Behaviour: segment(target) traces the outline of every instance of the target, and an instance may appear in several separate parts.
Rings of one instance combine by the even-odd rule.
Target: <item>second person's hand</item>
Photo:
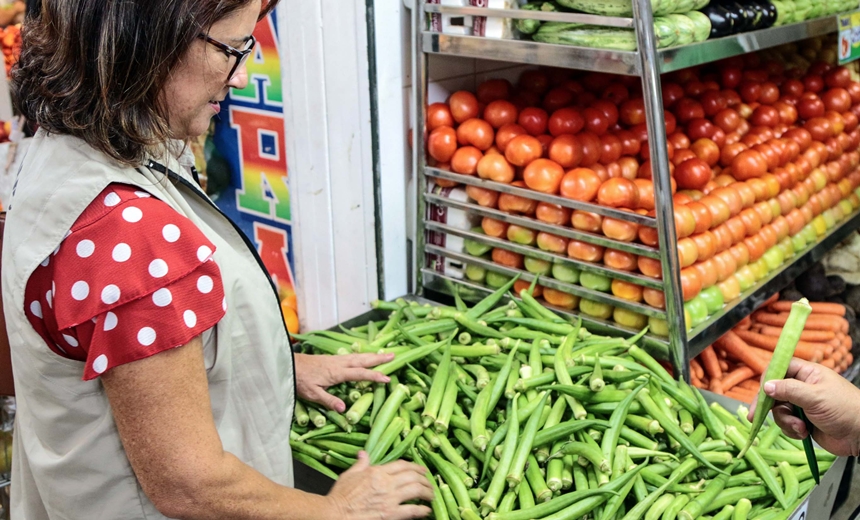
[[[379,466],[371,466],[366,452],[362,451],[358,456],[358,462],[340,476],[327,497],[334,500],[336,520],[403,520],[426,517],[430,512],[430,508],[424,505],[406,504],[404,503],[418,499],[430,502],[433,498],[433,490],[425,475],[425,470],[422,466],[401,460]]]
[[[803,439],[810,433],[818,444],[830,453],[843,456],[860,454],[860,390],[837,373],[821,365],[794,358],[791,362],[785,380],[762,381],[765,393],[776,400],[773,410],[774,420],[790,438]],[[806,416],[814,426],[814,432],[807,432],[805,423],[793,413],[792,405],[796,405],[803,409]],[[751,420],[757,404],[754,400],[749,413]]]

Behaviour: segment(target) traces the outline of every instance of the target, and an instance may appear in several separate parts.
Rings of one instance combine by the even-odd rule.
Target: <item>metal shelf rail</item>
[[[426,164],[424,132],[413,132],[413,169],[416,173],[415,193],[417,225],[413,253],[415,261],[415,286],[421,295],[424,289],[450,293],[450,282],[482,292],[488,289],[464,280],[456,280],[425,267],[428,254],[477,265],[509,276],[519,272],[523,280],[532,280],[534,275],[426,243],[426,231],[446,233],[523,254],[663,290],[667,307],[662,310],[549,278],[541,278],[541,284],[583,297],[667,320],[670,337],[645,336],[649,345],[665,353],[676,372],[689,381],[689,360],[769,296],[778,291],[860,225],[860,213],[856,213],[782,267],[688,333],[682,318],[684,311],[671,188],[660,79],[660,74],[837,31],[837,16],[833,16],[672,48],[657,50],[650,4],[645,0],[632,0],[633,18],[606,17],[583,14],[443,6],[419,0],[413,13],[413,105],[416,130],[425,128],[427,97],[427,53],[638,76],[642,79],[649,147],[654,170],[655,214],[654,218],[431,168]],[[592,24],[635,29],[638,51],[618,51],[511,40],[441,34],[427,31],[426,17],[429,12]],[[584,211],[658,229],[658,248],[610,239],[604,236],[550,224],[466,202],[456,201],[427,192],[429,179],[445,179]],[[661,260],[662,279],[658,280],[471,232],[460,230],[425,219],[428,204],[449,207],[571,239]],[[579,314],[588,325],[617,333],[632,332],[617,324]]]

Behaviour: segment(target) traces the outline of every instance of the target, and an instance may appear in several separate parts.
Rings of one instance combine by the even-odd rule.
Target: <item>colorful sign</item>
[[[839,35],[838,42],[838,54],[839,64],[842,65],[857,60],[860,56],[860,12],[852,12],[839,15],[838,20]]]
[[[210,194],[221,209],[234,220],[256,246],[271,276],[277,284],[287,315],[290,309],[295,310],[294,256],[291,245],[292,230],[285,141],[285,130],[278,36],[274,13],[258,23],[254,33],[257,43],[254,53],[247,62],[249,84],[244,90],[233,90],[222,104],[221,114],[215,121],[215,132],[205,149],[207,175]],[[288,321],[294,316],[287,316]]]

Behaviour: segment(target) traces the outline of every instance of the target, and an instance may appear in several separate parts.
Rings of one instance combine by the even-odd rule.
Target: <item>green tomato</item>
[[[543,276],[549,274],[552,268],[552,264],[548,261],[536,258],[530,257],[524,257],[524,265],[526,270],[531,273]]]
[[[767,276],[769,272],[767,262],[763,257],[755,262],[751,266],[756,277],[756,281],[761,280]]]
[[[822,216],[824,220],[827,230],[832,229],[835,225],[837,220],[834,215],[833,208],[829,208],[823,212]]]
[[[718,286],[712,286],[702,290],[696,298],[701,298],[706,304],[708,315],[711,315],[721,310],[724,305],[724,298],[722,292]]]
[[[492,246],[469,239],[465,239],[464,243],[466,251],[469,255],[479,257],[491,251]],[[477,234],[485,234],[481,227],[475,227],[470,230]]]
[[[828,228],[827,223],[822,213],[812,220],[811,224],[815,232],[817,237],[823,236],[827,232]]]
[[[807,245],[813,244],[818,240],[818,235],[815,230],[811,223],[806,225],[805,225],[801,232],[802,235],[806,241]]]
[[[768,272],[776,269],[782,265],[785,259],[784,250],[778,245],[774,246],[766,251],[760,260],[764,260]]]
[[[853,213],[854,209],[851,203],[846,199],[841,199],[838,204],[841,209],[842,209],[844,216],[843,218]]]
[[[611,288],[611,278],[602,275],[589,272],[582,272],[580,275],[580,284],[584,287],[594,290],[604,292],[609,292]]]
[[[734,275],[737,281],[742,292],[745,291],[751,287],[756,284],[756,279],[755,274],[751,265],[745,265],[736,271]]]
[[[779,242],[778,247],[782,248],[784,259],[791,259],[795,254],[794,245],[793,247],[792,241],[790,237],[786,237],[781,241]]]
[[[492,271],[487,271],[486,275],[486,279],[485,284],[492,288],[497,289],[503,286],[510,281],[512,277]]]
[[[484,283],[487,276],[487,270],[480,266],[472,264],[467,264],[465,271],[466,278],[473,282]]]
[[[579,283],[580,277],[580,270],[563,263],[554,263],[552,266],[552,276],[558,280],[567,283],[575,284]]]
[[[579,304],[579,310],[585,314],[594,317],[604,319],[609,319],[613,314],[613,306],[600,302],[589,300],[582,298]]]
[[[708,308],[704,299],[702,299],[700,294],[684,304],[684,308],[689,313],[692,327],[695,327],[707,320],[708,316]]]
[[[799,253],[806,248],[806,241],[801,232],[791,238],[792,245],[794,249],[795,253]]]
[[[659,336],[665,337],[669,337],[669,330],[668,323],[664,320],[653,316],[648,318],[649,332]]]
[[[613,312],[613,318],[616,323],[629,328],[640,330],[644,328],[648,323],[648,317],[642,314],[619,307],[616,307]]]

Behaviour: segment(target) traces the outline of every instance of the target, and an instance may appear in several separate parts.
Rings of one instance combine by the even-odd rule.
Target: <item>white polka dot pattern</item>
[[[197,253],[197,257],[200,262],[204,262],[212,255],[212,251],[209,247],[204,245],[199,247]]]
[[[76,247],[76,252],[79,257],[83,258],[87,258],[91,256],[95,250],[95,245],[93,241],[86,239],[79,241]]]
[[[120,196],[116,192],[111,192],[105,197],[104,201],[104,205],[110,207],[115,206],[121,202]]]
[[[130,223],[135,223],[141,220],[143,215],[141,210],[134,206],[130,206],[122,210],[122,218],[126,221]]]
[[[166,276],[168,272],[168,266],[166,262],[162,259],[154,259],[149,265],[148,270],[150,275],[155,278],[160,278]]]
[[[37,299],[30,304],[30,309],[31,313],[40,319],[43,319],[42,308],[40,303]]]
[[[197,283],[197,287],[200,292],[204,294],[207,294],[211,292],[213,288],[213,281],[211,277],[205,275],[198,278]]]
[[[89,294],[89,285],[84,281],[78,281],[73,284],[71,291],[72,297],[76,300],[81,301],[87,298]]]
[[[163,227],[162,232],[162,236],[167,242],[174,243],[180,238],[181,234],[179,227],[173,224],[168,224]]]
[[[165,307],[169,305],[172,301],[173,297],[169,289],[165,288],[161,288],[153,293],[152,298],[154,304],[159,307]]]
[[[101,298],[104,303],[109,305],[115,303],[120,300],[121,292],[119,287],[113,284],[111,284],[104,287],[101,294]]]
[[[186,310],[183,314],[183,318],[186,324],[189,328],[193,328],[197,322],[197,317],[195,313],[191,310]]]
[[[69,345],[73,347],[77,347],[79,346],[79,342],[78,341],[75,337],[65,334],[62,335],[64,339]]]
[[[110,331],[116,328],[118,323],[118,319],[117,315],[113,312],[106,312],[103,327],[103,331]]]
[[[137,338],[140,344],[146,346],[152,345],[155,341],[157,336],[155,330],[150,327],[143,327],[138,331]]]
[[[121,263],[127,261],[131,256],[131,249],[129,245],[125,243],[118,243],[112,251],[112,259],[117,262]]]
[[[96,373],[101,374],[107,369],[108,363],[107,355],[101,354],[94,360],[92,365],[93,369]]]

